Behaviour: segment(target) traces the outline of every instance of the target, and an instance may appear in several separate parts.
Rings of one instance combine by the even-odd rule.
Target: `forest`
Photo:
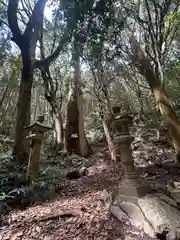
[[[28,240],[32,239],[43,240],[154,240],[180,240],[180,105],[179,101],[180,93],[180,0],[174,0],[0,0],[0,240]]]

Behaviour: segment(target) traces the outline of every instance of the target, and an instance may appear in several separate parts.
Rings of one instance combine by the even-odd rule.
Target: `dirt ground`
[[[129,221],[125,222],[121,222],[113,217],[109,212],[107,207],[103,203],[101,195],[104,188],[109,192],[115,191],[123,175],[122,168],[119,163],[111,163],[107,147],[104,144],[100,143],[94,146],[94,153],[89,159],[89,174],[76,180],[68,180],[62,183],[57,186],[59,197],[55,200],[30,207],[24,210],[13,210],[7,215],[1,216],[0,231],[0,240],[28,240],[32,239],[45,240],[118,240],[131,240],[129,239],[145,240],[152,239],[139,230],[134,228]],[[158,187],[163,189],[169,179],[179,179],[179,171],[171,173],[158,162],[173,161],[173,153],[170,147],[163,146],[157,147],[155,144],[154,147],[149,147],[134,146],[134,155],[135,161],[139,174]],[[62,212],[67,213],[68,209],[72,213],[59,216]]]

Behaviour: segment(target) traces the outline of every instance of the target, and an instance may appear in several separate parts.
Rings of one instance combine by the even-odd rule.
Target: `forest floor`
[[[93,146],[94,153],[85,161],[89,171],[88,175],[75,180],[66,180],[59,183],[56,187],[58,195],[56,199],[32,206],[22,210],[13,210],[5,215],[1,216],[0,231],[0,240],[17,240],[21,239],[26,240],[34,239],[43,240],[94,240],[131,240],[129,239],[145,240],[152,239],[147,236],[141,231],[133,227],[129,221],[119,221],[111,215],[107,206],[103,203],[102,199],[103,189],[111,193],[116,190],[123,175],[122,169],[120,164],[111,162],[108,150],[104,142],[99,142]],[[140,140],[136,140],[133,146],[133,153],[136,165],[140,175],[148,180],[150,184],[156,188],[163,190],[169,181],[179,181],[179,170],[174,168],[171,172],[168,168],[161,165],[167,161],[170,162],[174,160],[174,154],[171,147],[167,142],[162,140],[152,142],[149,137],[144,137],[144,140]],[[142,144],[145,140],[146,144]]]

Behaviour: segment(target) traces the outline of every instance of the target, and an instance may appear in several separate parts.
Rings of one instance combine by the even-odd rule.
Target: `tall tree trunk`
[[[82,106],[83,102],[80,98],[77,100],[77,96],[81,93],[77,93],[77,86],[75,85],[70,91],[68,98],[67,108],[65,125],[64,144],[65,151],[69,154],[75,153],[85,157],[90,153],[91,149],[86,138],[84,130],[84,118],[82,110]]]
[[[84,101],[81,87],[82,87],[80,67],[80,52],[81,47],[79,44],[78,35],[74,36],[74,41],[72,55],[72,63],[74,70],[74,79],[73,77],[74,83],[69,94],[67,108],[65,132],[65,136],[64,140],[65,146],[65,150],[70,154],[73,152],[80,155],[84,157],[88,156],[91,151],[91,149],[89,145],[85,134],[84,125]]]
[[[141,74],[145,77],[154,95],[156,102],[157,106],[166,122],[167,122],[169,130],[171,134],[174,147],[176,151],[177,160],[179,163],[180,159],[180,122],[177,117],[176,113],[172,107],[166,91],[160,80],[159,80],[155,74],[151,65],[133,34],[130,37],[130,42],[132,47],[133,53],[133,60],[136,66],[139,70]]]
[[[81,88],[82,87],[81,76],[80,66],[80,62],[79,47],[77,42],[76,44],[76,37],[75,40],[74,47],[74,51],[72,54],[72,58],[74,70],[74,79],[75,89],[74,87],[75,93],[75,101],[77,112],[77,125],[78,129],[77,129],[79,152],[80,150],[80,155],[84,157],[88,156],[91,150],[86,137],[84,127],[84,100]]]
[[[78,88],[77,91],[77,101],[78,117],[78,126],[79,138],[80,152],[81,156],[86,157],[89,153],[89,145],[86,138],[85,134],[84,125],[84,100],[82,95],[80,93]]]
[[[28,162],[29,150],[29,146],[28,141],[24,138],[26,138],[27,133],[24,129],[24,127],[29,125],[30,123],[30,112],[31,96],[31,92],[33,80],[33,72],[32,63],[26,55],[23,59],[23,66],[21,80],[20,85],[19,96],[17,106],[17,113],[16,120],[15,135],[13,153],[13,155],[19,164],[23,164]]]
[[[78,113],[77,109],[76,96],[75,89],[73,88],[71,89],[70,90],[69,95],[67,101],[67,106],[65,120],[65,126],[64,145],[64,149],[68,154],[77,153],[75,154],[80,154],[80,152],[77,146],[78,130]]]
[[[31,96],[31,92],[33,80],[33,69],[37,67],[37,63],[41,63],[39,61],[35,61],[35,55],[37,42],[40,37],[40,31],[43,23],[44,13],[44,9],[47,1],[43,0],[39,0],[34,4],[34,8],[32,9],[32,13],[29,17],[24,29],[23,34],[18,25],[18,15],[17,13],[19,0],[9,0],[7,6],[7,14],[9,27],[12,33],[12,40],[19,48],[21,52],[22,61],[23,65],[18,101],[17,106],[17,113],[15,133],[15,141],[13,150],[13,154],[17,162],[21,164],[23,163],[27,163],[28,159],[29,151],[29,145],[25,139],[26,133],[23,128],[30,123],[30,112]]]

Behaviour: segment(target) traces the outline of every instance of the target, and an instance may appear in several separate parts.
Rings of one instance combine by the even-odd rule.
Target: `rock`
[[[128,202],[121,202],[120,204],[120,208],[122,208],[124,212],[128,215],[133,225],[142,230],[151,237],[153,237],[155,236],[155,232],[150,223],[145,217],[143,213],[139,207],[132,203]]]
[[[120,208],[123,209],[124,212],[129,216],[133,223],[136,227],[141,227],[143,222],[144,222],[144,217],[140,209],[139,208],[139,207],[132,203],[128,202],[123,202],[121,203],[120,204]]]
[[[121,210],[119,206],[113,205],[110,207],[110,211],[118,220],[123,221],[123,222],[128,220],[129,219],[126,213]]]
[[[164,201],[170,205],[176,207],[174,208],[178,208],[178,206],[176,202],[177,201],[175,201],[171,198],[163,194],[159,193],[157,193],[156,196],[158,196],[160,200]]]
[[[145,217],[151,224],[153,228],[156,233],[161,233],[166,230],[168,229],[168,238],[169,240],[173,240],[179,237],[180,237],[178,231],[177,231],[180,226],[180,212],[174,207],[170,205],[166,202],[162,200],[161,200],[159,196],[154,194],[150,194],[138,199],[138,203],[140,207],[143,212]]]
[[[173,184],[174,188],[179,189],[180,189],[180,182],[174,181]]]
[[[174,190],[172,192],[171,190],[171,195],[174,200],[179,204],[180,204],[180,191]]]
[[[81,167],[83,168],[73,170],[67,173],[66,176],[67,178],[71,180],[74,179],[81,178],[79,177],[86,176],[88,173],[88,169],[84,167]]]
[[[178,210],[178,206],[175,201],[169,197],[163,194],[159,193],[152,193],[142,197],[137,197],[136,201],[133,202],[121,200],[118,206],[112,205],[110,210],[113,215],[121,221],[127,216],[128,216],[132,224],[144,232],[151,237],[158,237],[158,239],[165,239],[171,240],[180,239],[180,211]]]
[[[102,203],[106,206],[110,206],[110,205],[112,202],[112,197],[110,193],[105,189],[104,188],[100,195],[100,201],[102,201]]]

